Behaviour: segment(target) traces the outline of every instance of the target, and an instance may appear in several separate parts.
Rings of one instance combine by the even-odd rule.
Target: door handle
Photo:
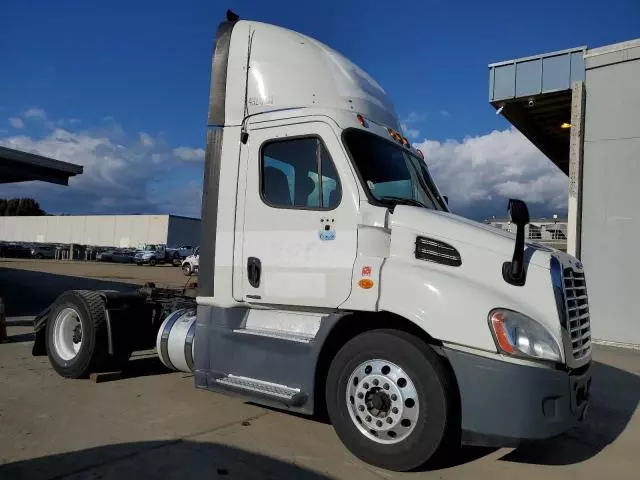
[[[247,261],[247,268],[248,280],[251,286],[255,288],[258,288],[260,284],[261,272],[261,262],[258,258],[254,257],[249,257]]]

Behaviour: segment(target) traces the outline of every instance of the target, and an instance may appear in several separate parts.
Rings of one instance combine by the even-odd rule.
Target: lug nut
[[[392,394],[391,397],[392,401],[396,401],[397,400],[397,396],[396,394]]]
[[[398,412],[398,409],[395,407],[392,408],[392,413],[395,414],[399,413]]]
[[[369,388],[369,384],[365,382],[363,385],[364,390],[365,389],[368,389]]]
[[[382,421],[378,420],[376,423],[376,424],[378,427],[382,427],[383,424]]]
[[[358,408],[361,412],[365,410],[365,407],[362,405],[361,404]]]
[[[360,392],[360,393],[357,394],[358,399],[362,399],[364,398],[364,394]]]
[[[374,379],[372,383],[373,383],[374,386],[378,386],[379,385],[379,381],[376,379]]]
[[[387,421],[388,424],[392,424],[393,423],[393,419],[391,417],[387,417],[386,421]]]
[[[368,416],[364,419],[368,422],[371,422],[372,418],[371,416]]]
[[[385,383],[383,386],[384,389],[387,390],[390,388],[388,383]]]

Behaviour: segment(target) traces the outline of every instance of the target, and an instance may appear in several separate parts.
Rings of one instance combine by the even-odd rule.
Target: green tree
[[[46,215],[46,213],[34,199],[28,198],[15,198],[11,199],[0,199],[0,216],[37,216]]]
[[[17,211],[17,207],[19,202],[20,201],[16,198],[12,199],[7,200],[7,206],[5,212],[5,216],[15,216]]]

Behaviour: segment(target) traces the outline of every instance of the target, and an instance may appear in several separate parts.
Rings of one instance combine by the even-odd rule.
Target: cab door
[[[352,271],[357,249],[357,210],[359,202],[355,180],[344,151],[334,130],[326,123],[319,121],[249,129],[242,241],[242,296],[244,301],[265,304],[336,308],[350,296]]]

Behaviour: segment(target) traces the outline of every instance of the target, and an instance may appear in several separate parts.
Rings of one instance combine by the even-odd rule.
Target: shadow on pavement
[[[28,333],[24,333],[20,334],[10,335],[7,337],[9,343],[18,343],[34,341],[35,339],[35,334],[32,332]]]
[[[592,402],[587,419],[564,434],[549,440],[524,444],[501,459],[505,461],[545,465],[568,465],[582,462],[595,456],[620,436],[627,426],[637,407],[640,400],[640,377],[620,369],[595,361],[592,366]]]
[[[132,378],[161,375],[175,373],[174,371],[168,369],[160,360],[157,356],[147,356],[140,358],[131,358],[124,367],[122,373],[124,378]]]
[[[0,466],[0,477],[4,480],[24,479],[35,480],[66,478],[94,478],[119,480],[136,479],[211,479],[218,478],[241,479],[285,479],[324,480],[328,477],[286,462],[232,447],[213,443],[199,443],[188,441],[178,440],[174,441],[152,441],[111,445],[10,463]]]
[[[64,291],[76,289],[92,289],[128,291],[133,291],[140,287],[136,284],[101,280],[33,271],[0,267],[0,295],[4,300],[7,317],[18,316],[33,316],[38,314],[52,303]]]

